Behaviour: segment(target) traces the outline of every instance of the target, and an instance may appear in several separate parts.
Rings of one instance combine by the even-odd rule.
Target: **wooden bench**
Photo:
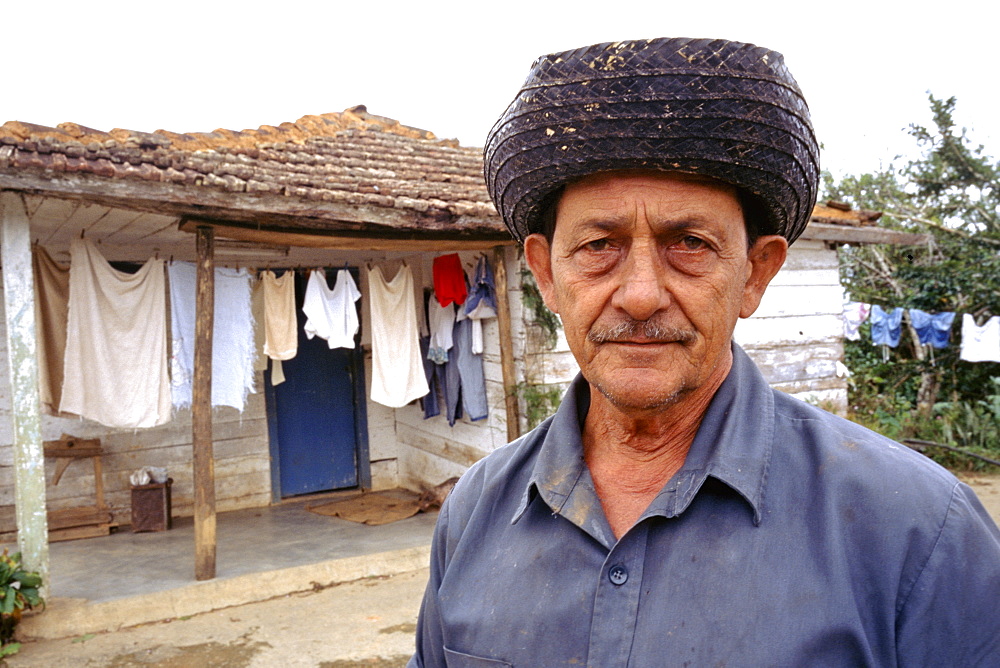
[[[107,535],[117,526],[112,520],[112,515],[105,504],[101,458],[101,439],[83,439],[63,434],[60,439],[44,442],[44,457],[57,460],[55,474],[51,484],[56,487],[71,462],[90,458],[94,467],[95,490],[95,505],[91,506],[47,511],[50,542]]]

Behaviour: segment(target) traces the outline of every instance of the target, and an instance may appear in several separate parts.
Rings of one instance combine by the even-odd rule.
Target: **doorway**
[[[272,486],[274,500],[307,494],[358,487],[370,487],[365,401],[363,356],[359,344],[353,349],[340,348],[330,349],[326,341],[319,338],[307,339],[304,330],[305,317],[301,310],[306,286],[306,276],[296,271],[295,282],[298,351],[295,358],[282,362],[285,381],[275,386],[272,382],[273,361],[264,373],[268,423],[272,461]]]

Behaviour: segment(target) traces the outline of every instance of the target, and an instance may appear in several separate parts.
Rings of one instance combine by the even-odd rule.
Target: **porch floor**
[[[102,608],[133,609],[135,623],[224,607],[359,578],[392,574],[425,566],[437,512],[421,513],[407,519],[380,526],[369,526],[310,512],[304,507],[316,498],[217,514],[217,577],[213,580],[198,583],[194,577],[194,530],[192,517],[174,518],[172,530],[134,534],[127,525],[109,536],[50,543],[50,583],[48,611],[37,616],[38,623],[70,611],[65,606],[80,607],[96,623],[93,613]],[[65,634],[92,631],[71,623],[64,629]],[[62,635],[55,629],[38,629],[38,635],[52,637]],[[13,552],[17,544],[7,544]]]

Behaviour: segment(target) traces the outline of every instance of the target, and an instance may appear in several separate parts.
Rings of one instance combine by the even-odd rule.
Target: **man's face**
[[[586,379],[619,409],[642,412],[674,404],[692,390],[721,382],[731,366],[730,340],[737,318],[752,315],[769,280],[782,264],[787,246],[783,237],[762,237],[748,253],[743,211],[732,186],[682,175],[650,172],[613,172],[593,175],[567,186],[557,206],[555,230],[551,244],[541,235],[531,235],[525,242],[525,254],[548,306],[561,316],[568,343]]]

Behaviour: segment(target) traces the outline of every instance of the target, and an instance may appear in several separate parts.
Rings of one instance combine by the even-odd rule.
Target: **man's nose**
[[[665,272],[655,243],[635,243],[630,247],[625,261],[619,268],[619,282],[612,300],[613,306],[624,311],[635,320],[645,321],[669,304],[669,295],[664,284]]]

